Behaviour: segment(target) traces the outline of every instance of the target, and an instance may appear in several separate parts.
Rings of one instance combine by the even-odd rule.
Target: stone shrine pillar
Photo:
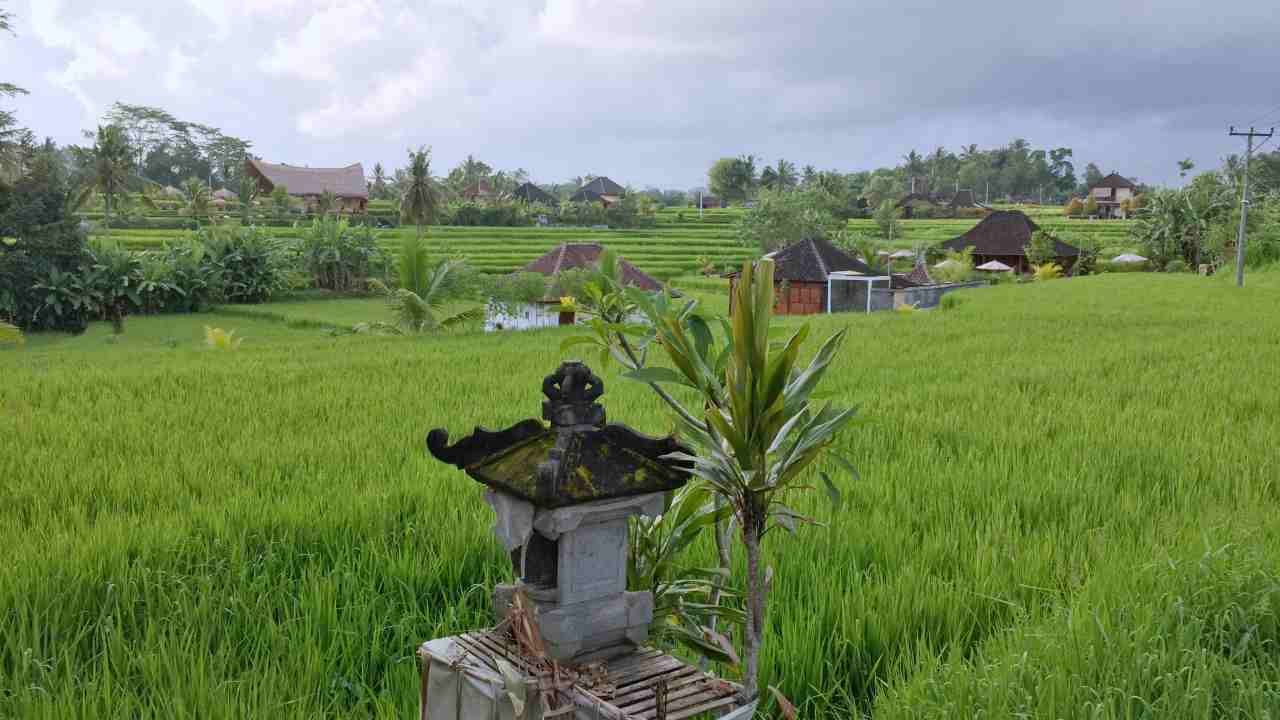
[[[549,425],[530,419],[498,433],[480,429],[449,447],[447,431],[435,430],[428,436],[428,448],[435,457],[458,467],[489,488],[485,496],[496,512],[495,533],[511,555],[518,582],[496,586],[493,596],[495,618],[499,623],[507,617],[515,592],[523,590],[548,656],[558,661],[578,663],[626,654],[645,642],[653,615],[652,593],[626,591],[628,517],[639,514],[654,516],[664,512],[665,494],[688,480],[687,467],[665,456],[675,452],[689,452],[671,438],[651,438],[618,424],[606,424],[604,408],[597,403],[605,384],[583,364],[570,361],[544,380],[543,418]]]

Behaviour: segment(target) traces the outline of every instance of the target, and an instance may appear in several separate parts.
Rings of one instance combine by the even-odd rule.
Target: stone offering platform
[[[620,657],[579,666],[564,666],[525,657],[508,633],[490,629],[427,642],[418,651],[422,676],[421,720],[491,720],[562,718],[569,720],[681,720],[698,717],[717,717],[723,720],[750,720],[755,704],[741,706],[736,696],[741,686],[713,677],[680,659],[653,649],[643,649]],[[518,711],[509,693],[515,675],[522,686],[515,694],[523,697],[523,711]]]

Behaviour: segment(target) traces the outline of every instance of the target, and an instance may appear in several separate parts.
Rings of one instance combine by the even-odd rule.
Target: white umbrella
[[[933,267],[936,269],[942,269],[954,267],[961,265],[959,262],[953,259],[947,259],[937,263]]]
[[[894,259],[911,258],[916,254],[908,250],[900,250],[892,253],[890,257]]]
[[[977,270],[1000,272],[1010,272],[1013,268],[997,260],[993,260],[976,267]]]
[[[1147,262],[1148,259],[1139,255],[1131,253],[1126,253],[1118,256],[1113,259],[1113,262],[1120,263],[1138,263]]]

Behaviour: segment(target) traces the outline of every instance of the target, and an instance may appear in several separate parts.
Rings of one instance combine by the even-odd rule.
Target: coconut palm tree
[[[198,222],[201,217],[209,218],[212,205],[212,196],[209,187],[198,178],[193,177],[187,179],[182,185],[181,189],[185,206],[184,211]]]
[[[331,190],[325,189],[316,200],[316,211],[319,216],[326,216],[337,209],[337,199],[335,194]]]
[[[478,306],[450,315],[443,315],[450,274],[459,268],[459,262],[447,260],[433,266],[427,245],[422,238],[405,237],[397,262],[400,287],[388,293],[388,302],[395,317],[394,330],[403,333],[420,333],[447,329],[483,318],[483,308]]]
[[[242,174],[239,181],[237,191],[237,198],[240,204],[242,225],[250,225],[253,218],[253,207],[259,193],[259,188],[255,179],[247,174]]]
[[[373,168],[373,178],[369,188],[371,196],[375,199],[381,200],[386,198],[388,191],[388,178],[384,169],[379,161]]]
[[[75,207],[82,207],[97,191],[104,196],[104,227],[109,231],[112,211],[115,206],[115,197],[125,191],[132,174],[133,164],[132,153],[123,129],[116,125],[98,126],[94,147],[88,152],[91,163],[89,181],[82,187],[75,203]]]
[[[402,222],[412,222],[417,228],[417,238],[421,239],[423,235],[423,227],[433,221],[440,205],[440,195],[438,187],[430,171],[430,148],[421,148],[417,151],[409,150],[409,164],[404,185],[400,211]]]

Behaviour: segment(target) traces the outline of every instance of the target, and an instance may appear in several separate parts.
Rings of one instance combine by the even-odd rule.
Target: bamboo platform
[[[458,648],[490,670],[500,673],[499,658],[536,682],[544,718],[604,720],[682,720],[702,716],[721,717],[739,708],[737,694],[739,686],[706,673],[680,659],[653,649],[645,649],[617,658],[572,668],[563,668],[525,657],[511,638],[504,633],[490,630],[462,634],[454,638]]]

